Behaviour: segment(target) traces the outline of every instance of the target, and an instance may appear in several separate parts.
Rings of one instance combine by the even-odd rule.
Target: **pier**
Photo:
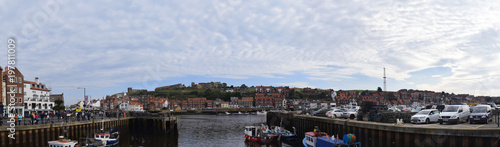
[[[147,133],[166,136],[173,136],[178,134],[177,123],[176,117],[172,117],[170,116],[166,117],[162,115],[156,116],[149,116],[135,116],[123,118],[100,119],[65,123],[42,124],[38,125],[16,126],[15,129],[15,139],[7,138],[10,133],[7,129],[7,126],[0,127],[0,146],[4,147],[5,146],[13,147],[18,146],[37,146],[44,147],[48,146],[47,142],[51,140],[56,140],[58,136],[65,135],[65,130],[67,130],[67,137],[73,140],[77,140],[84,137],[92,137],[95,132],[103,127],[104,123],[104,129],[114,127],[118,128],[122,131],[137,133]]]
[[[470,146],[493,147],[500,146],[500,128],[495,124],[485,125],[452,124],[438,125],[440,124],[418,125],[407,124],[399,125],[392,123],[381,123],[366,121],[362,121],[342,119],[335,119],[324,117],[307,116],[284,112],[267,112],[267,125],[282,126],[291,131],[295,127],[299,138],[303,138],[305,132],[313,131],[315,126],[318,126],[321,131],[328,133],[330,136],[338,134],[341,140],[343,134],[351,133],[356,135],[357,139],[365,146],[374,146],[395,147],[404,146],[408,147],[431,146]]]

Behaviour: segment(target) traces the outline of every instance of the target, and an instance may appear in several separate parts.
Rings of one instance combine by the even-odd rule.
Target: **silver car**
[[[426,110],[422,110],[411,117],[411,123],[427,123],[425,124],[432,122],[438,122],[440,111],[436,109],[424,109]]]

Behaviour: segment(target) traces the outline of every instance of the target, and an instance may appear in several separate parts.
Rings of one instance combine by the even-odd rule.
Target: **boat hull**
[[[246,140],[249,141],[254,142],[259,144],[268,145],[273,143],[277,140],[278,136],[262,137],[253,137],[246,135],[245,136]]]

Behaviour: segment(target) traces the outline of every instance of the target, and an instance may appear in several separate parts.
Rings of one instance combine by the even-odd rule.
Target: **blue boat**
[[[280,138],[278,139],[281,140],[283,143],[283,141],[287,142],[285,141],[291,141],[298,140],[298,137],[297,137],[295,128],[293,126],[294,132],[294,133],[291,132],[287,130],[282,127],[275,127],[274,130],[278,135],[279,133]]]
[[[117,146],[119,142],[119,129],[117,128],[111,128],[110,131],[105,132],[104,129],[104,121],[103,119],[102,124],[103,122],[102,127],[100,132],[94,134],[94,140],[96,140],[98,142],[102,143],[102,145],[107,146]]]
[[[115,132],[111,132],[113,133],[107,132],[95,133],[94,138],[96,140],[100,141],[106,146],[114,146],[118,144],[119,142],[119,132],[117,131]]]

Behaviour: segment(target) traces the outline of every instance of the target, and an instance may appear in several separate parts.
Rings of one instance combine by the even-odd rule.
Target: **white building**
[[[38,77],[35,77],[35,82],[29,81],[24,80],[24,104],[25,114],[29,114],[33,112],[40,113],[53,112],[52,108],[54,107],[54,102],[50,102],[50,89],[47,88],[44,84],[40,83]]]
[[[165,100],[163,104],[163,108],[168,108],[169,105],[168,100]]]
[[[130,101],[128,100],[123,100],[118,104],[119,106],[118,105],[119,109],[120,110],[129,111],[129,107]]]
[[[137,102],[132,102],[129,106],[129,111],[143,112],[144,111],[143,109],[143,105],[141,103]]]

